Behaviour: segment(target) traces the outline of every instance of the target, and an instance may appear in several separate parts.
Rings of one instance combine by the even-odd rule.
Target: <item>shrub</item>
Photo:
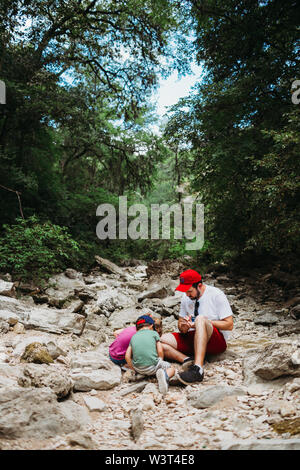
[[[75,264],[79,251],[79,247],[76,241],[73,240],[68,232],[67,228],[52,224],[50,221],[42,222],[34,215],[25,220],[17,217],[15,225],[3,225],[4,230],[4,234],[0,240],[0,271],[9,272],[17,279],[28,279],[47,278],[52,274]]]

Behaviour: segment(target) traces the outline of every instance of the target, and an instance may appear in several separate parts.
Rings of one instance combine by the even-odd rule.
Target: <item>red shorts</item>
[[[185,333],[172,333],[177,341],[177,350],[188,356],[194,355],[194,340],[195,330]],[[225,351],[227,347],[226,342],[224,338],[222,333],[213,325],[213,332],[207,344],[206,353],[211,354],[219,354]]]

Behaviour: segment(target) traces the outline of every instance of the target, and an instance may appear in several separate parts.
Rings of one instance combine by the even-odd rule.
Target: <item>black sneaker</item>
[[[183,384],[188,385],[195,382],[199,382],[203,381],[204,373],[205,372],[201,373],[199,367],[194,365],[193,365],[189,367],[189,369],[183,372],[179,373],[178,378]]]
[[[194,362],[194,358],[192,357],[188,357],[183,361],[182,365],[182,369],[183,371],[187,370],[190,366],[192,366]]]

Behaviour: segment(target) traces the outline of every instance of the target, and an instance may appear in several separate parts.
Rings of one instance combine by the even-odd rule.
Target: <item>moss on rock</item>
[[[49,353],[47,347],[37,342],[33,342],[26,346],[25,350],[22,356],[21,357],[21,362],[36,363],[41,364],[45,364],[54,363],[53,359]]]
[[[273,428],[277,433],[281,434],[285,433],[289,433],[292,435],[300,434],[300,417],[295,418],[287,419],[271,424]]]

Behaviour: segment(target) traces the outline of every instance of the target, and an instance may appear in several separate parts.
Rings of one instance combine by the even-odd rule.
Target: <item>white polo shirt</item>
[[[203,294],[198,300],[199,301],[198,314],[204,316],[213,321],[221,320],[225,318],[233,315],[233,313],[228,300],[226,296],[222,290],[213,286],[206,285],[205,284],[206,288]],[[179,315],[181,317],[191,316],[190,315],[194,316],[195,300],[192,300],[184,293],[181,300],[181,305]],[[230,330],[220,330],[224,337],[225,341],[229,340],[230,334]],[[193,328],[189,330],[193,330]]]

